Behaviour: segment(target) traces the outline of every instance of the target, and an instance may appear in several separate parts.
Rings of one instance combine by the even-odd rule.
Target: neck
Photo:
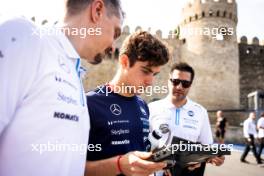
[[[187,100],[186,98],[182,99],[180,99],[180,100],[174,97],[170,96],[169,97],[169,98],[174,106],[177,108],[181,107],[186,104]]]
[[[134,93],[130,93],[126,91],[124,93],[123,90],[126,90],[126,82],[124,78],[122,78],[121,70],[119,69],[116,74],[115,76],[109,83],[112,87],[115,93],[116,93],[123,96],[128,97],[132,97],[136,95]]]
[[[79,35],[70,35],[73,33],[73,29],[75,30],[78,29],[79,31],[82,25],[82,20],[79,15],[75,15],[77,16],[68,16],[64,18],[63,22],[60,27],[62,28],[62,33],[63,31],[65,35],[69,40],[77,52],[80,56],[82,59],[83,47],[81,46],[84,46],[83,41],[80,37]]]

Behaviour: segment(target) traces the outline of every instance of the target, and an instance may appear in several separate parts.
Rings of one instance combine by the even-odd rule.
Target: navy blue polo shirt
[[[149,126],[149,110],[147,104],[138,96],[129,97],[125,97],[115,93],[105,93],[111,90],[109,86],[103,86],[86,94],[91,126],[90,130],[89,145],[100,145],[102,151],[87,151],[87,160],[91,161],[109,158],[117,155],[124,154],[131,151],[146,151],[150,149],[150,144],[148,140]]]

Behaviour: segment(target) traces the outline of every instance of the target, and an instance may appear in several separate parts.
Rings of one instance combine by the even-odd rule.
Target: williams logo
[[[73,115],[60,112],[54,112],[54,113],[53,117],[56,118],[62,119],[75,121],[79,121],[79,117],[77,115]]]

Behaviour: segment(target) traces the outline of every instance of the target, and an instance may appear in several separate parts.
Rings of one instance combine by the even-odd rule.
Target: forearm
[[[257,127],[260,129],[264,129],[264,127],[262,126]]]
[[[85,172],[85,176],[104,176],[106,175],[111,176],[115,176],[120,173],[119,172],[117,166],[117,157],[113,157],[111,158],[102,160],[94,161],[87,161],[86,163]]]

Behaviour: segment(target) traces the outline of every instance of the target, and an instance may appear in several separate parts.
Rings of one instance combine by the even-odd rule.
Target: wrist
[[[121,159],[123,155],[118,155],[116,160],[117,174],[123,174],[123,171],[121,165]]]

